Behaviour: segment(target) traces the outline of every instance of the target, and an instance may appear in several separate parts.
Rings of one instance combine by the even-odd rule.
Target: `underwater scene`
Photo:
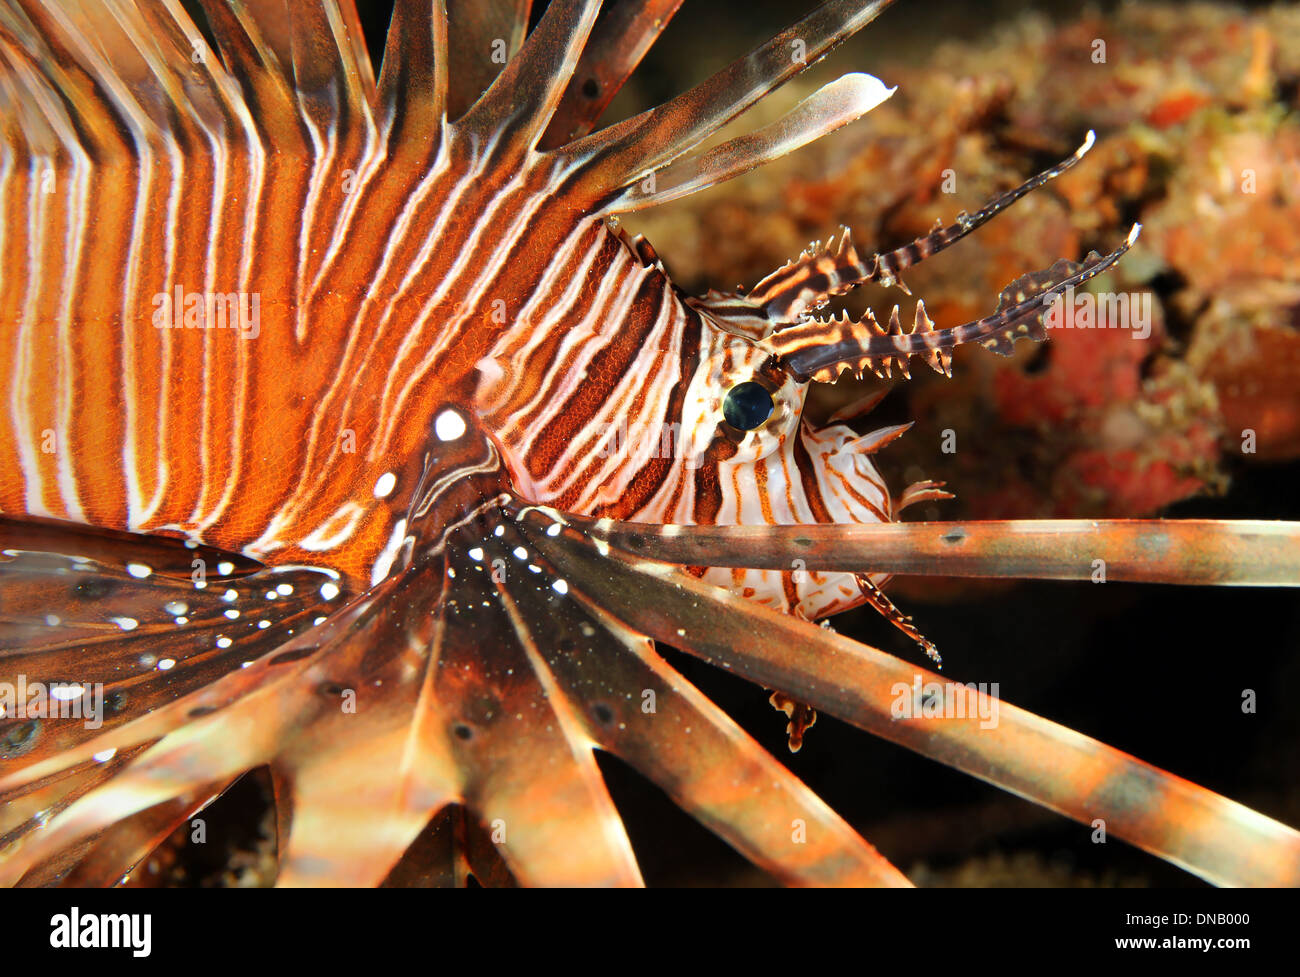
[[[716,0],[0,0],[0,883],[21,888],[609,887],[1205,888],[1300,885],[1300,715],[1285,696],[1300,683],[1300,14],[1296,4]]]

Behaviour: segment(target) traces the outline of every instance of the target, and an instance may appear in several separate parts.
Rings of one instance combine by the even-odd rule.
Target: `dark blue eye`
[[[756,382],[748,381],[736,385],[726,394],[723,404],[723,414],[726,422],[734,428],[745,431],[752,430],[760,426],[770,418],[774,407],[771,395],[763,386]]]

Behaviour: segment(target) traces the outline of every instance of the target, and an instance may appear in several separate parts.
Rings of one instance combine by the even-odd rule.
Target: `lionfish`
[[[845,74],[772,124],[705,149],[713,134],[879,15],[890,1],[832,0],[683,96],[600,130],[594,124],[681,1],[552,0],[530,32],[530,0],[397,0],[376,79],[351,0],[5,0],[0,5],[0,303],[0,691],[0,878],[10,884],[115,884],[241,775],[265,768],[274,787],[280,885],[482,881],[548,885],[640,883],[637,861],[594,756],[616,754],[753,863],[788,883],[904,885],[908,879],[657,653],[662,642],[774,691],[797,739],[818,709],[1151,851],[1217,884],[1300,882],[1300,834],[1278,822],[1003,701],[992,727],[973,714],[938,722],[892,715],[893,689],[938,676],[813,623],[866,601],[934,653],[882,590],[892,572],[1088,579],[1100,559],[1113,580],[1294,586],[1300,579],[1300,524],[1138,521],[898,522],[908,505],[948,494],[930,481],[890,494],[872,460],[902,428],[856,433],[846,416],[818,429],[802,417],[808,388],[846,373],[906,374],[914,357],[944,373],[963,342],[1008,354],[1016,338],[1045,339],[1048,298],[1109,268],[1133,242],[1012,281],[984,319],[939,329],[918,301],[911,326],[817,313],[866,282],[906,288],[900,276],[1078,161],[1086,151],[906,246],[864,257],[846,229],[744,291],[684,295],[648,243],[621,230],[617,217],[732,179],[857,119],[893,93],[872,75]]]

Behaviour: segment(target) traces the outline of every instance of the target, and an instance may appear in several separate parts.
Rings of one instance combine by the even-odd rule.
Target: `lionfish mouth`
[[[849,75],[814,94],[779,122],[704,153],[703,140],[891,5],[833,0],[700,86],[663,106],[592,133],[600,114],[680,3],[554,0],[529,34],[527,2],[397,0],[379,80],[374,80],[351,2],[245,5],[202,0],[199,23],[169,4],[7,0],[0,8],[5,274],[13,279],[0,321],[13,408],[0,427],[0,721],[0,881],[10,885],[116,885],[247,771],[267,769],[274,787],[279,885],[483,884],[630,885],[642,882],[636,855],[595,760],[597,750],[619,757],[754,864],[791,884],[904,886],[909,879],[659,654],[664,644],[900,745],[1143,848],[1215,884],[1300,884],[1300,832],[983,691],[938,723],[896,711],[899,687],[959,694],[935,673],[819,626],[789,605],[769,606],[703,577],[706,571],[769,573],[799,599],[798,573],[859,581],[865,599],[908,628],[869,575],[914,574],[1090,580],[1101,560],[1111,581],[1276,587],[1300,585],[1300,523],[1213,520],[1081,520],[895,523],[896,505],[947,494],[927,482],[884,504],[883,518],[838,517],[795,460],[782,473],[807,494],[809,518],[723,517],[729,456],[690,473],[652,460],[664,502],[605,459],[601,486],[558,466],[610,409],[682,411],[690,382],[706,383],[705,343],[779,368],[792,385],[900,370],[916,355],[942,374],[962,342],[1009,354],[1016,339],[1044,340],[1048,299],[1109,269],[1137,240],[1012,281],[989,317],[939,330],[919,303],[912,329],[813,313],[867,282],[888,285],[1083,158],[1091,144],[978,211],[896,250],[862,259],[849,237],[814,247],[746,292],[682,299],[647,243],[616,234],[606,219],[723,182],[854,120],[892,93],[871,76]],[[205,280],[261,286],[256,330],[151,329],[157,297]],[[717,409],[742,448],[779,414],[757,394]],[[851,449],[868,454],[900,433],[890,428]],[[112,271],[82,279],[69,271],[100,258]],[[614,484],[615,504],[574,503]],[[500,243],[493,221],[535,244]],[[61,448],[41,454],[47,422]],[[93,212],[99,192],[118,222]]]

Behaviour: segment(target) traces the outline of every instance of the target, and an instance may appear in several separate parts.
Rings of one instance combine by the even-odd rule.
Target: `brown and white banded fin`
[[[868,368],[879,376],[890,376],[895,365],[904,370],[910,357],[920,355],[939,372],[949,373],[951,350],[960,344],[979,344],[1001,355],[1009,355],[1017,338],[1041,341],[1047,337],[1047,318],[1052,314],[1051,295],[1079,285],[1109,269],[1134,245],[1140,232],[1140,225],[1134,225],[1124,243],[1105,257],[1092,253],[1080,264],[1062,259],[1044,271],[1026,274],[1001,290],[996,311],[989,316],[958,326],[938,331],[918,302],[912,333],[903,333],[892,315],[890,331],[882,331],[870,311],[858,323],[847,319],[811,320],[777,331],[764,343],[796,376],[821,381],[833,381],[845,370],[861,371]]]
[[[330,21],[330,7],[292,13],[282,0],[263,0],[259,3],[232,4],[211,0],[201,0],[201,11],[217,47],[217,55],[230,79],[237,79],[247,105],[246,117],[268,143],[274,143],[280,151],[308,152],[309,143],[302,121],[305,116],[322,125],[346,125],[349,119],[366,119],[375,88],[368,54],[360,42],[360,27],[354,6],[349,2],[331,7],[337,16]],[[322,68],[328,68],[331,81],[324,83],[347,95],[334,105],[317,97],[304,101],[298,78],[309,77],[319,87]],[[331,31],[318,37],[334,36],[335,42],[328,57],[317,56],[317,64],[303,65],[305,45],[302,31]],[[164,7],[139,6],[138,11],[150,22],[154,36],[165,36]],[[187,32],[182,40],[192,46],[188,59],[206,65],[200,34]],[[333,24],[343,25],[342,32],[335,32]],[[230,100],[237,110],[241,100]]]
[[[911,616],[904,614],[882,590],[871,580],[868,574],[859,573],[854,575],[856,583],[867,602],[891,624],[918,644],[938,667],[942,667],[942,659],[935,645],[926,638],[914,624]]]
[[[345,82],[350,102],[354,99],[357,105],[368,107],[373,104],[376,85],[372,66],[354,0],[325,0],[318,4],[319,14],[313,9],[306,18],[302,16],[304,5],[291,0],[286,0],[293,29],[295,71],[300,84],[308,65],[313,65],[316,77],[321,77],[322,64],[329,71],[328,84],[340,78]],[[325,58],[320,55],[323,38],[330,38],[333,43],[326,45]]]
[[[132,121],[129,102],[139,102],[138,111],[161,129],[170,130],[169,119],[210,118],[213,110],[241,101],[238,89],[193,23],[182,12],[175,19],[164,7],[125,5],[117,17],[104,5],[0,7],[0,48],[4,54],[6,76],[19,97],[3,114],[16,117],[34,152],[43,155],[58,141],[70,160],[84,159],[78,151],[104,151],[109,139],[121,143],[121,135],[108,133],[108,128]]]
[[[581,53],[594,24],[601,0],[555,0],[548,7],[540,22],[524,41],[517,56],[510,59],[486,91],[457,122],[458,127],[477,133],[484,141],[504,143],[515,154],[534,149],[542,137],[576,68]]]
[[[900,513],[905,509],[913,505],[927,501],[939,501],[955,498],[954,494],[943,489],[946,483],[942,481],[925,480],[911,483],[895,500],[894,507],[895,513]]]
[[[845,443],[840,450],[848,452],[855,452],[867,454],[872,454],[880,450],[904,434],[914,426],[915,422],[908,422],[903,424],[893,425],[882,428]]]
[[[231,75],[237,77],[236,67],[248,65],[248,57],[235,54],[251,42],[256,59],[287,73],[305,113],[321,124],[344,124],[343,114],[356,113],[368,115],[375,96],[375,80],[354,0],[325,0],[319,3],[299,3],[294,0],[263,0],[234,6],[222,0],[198,0]],[[193,49],[182,54],[200,58],[207,43],[197,31],[189,38]]]
[[[894,0],[829,0],[809,15],[693,89],[662,105],[602,130],[568,146],[565,151],[588,161],[587,181],[595,197],[607,199],[703,143],[711,135],[878,16]],[[806,55],[801,59],[790,56],[795,45]]]
[[[738,137],[699,155],[680,158],[636,181],[606,206],[607,212],[630,212],[678,199],[724,182],[794,151],[856,120],[892,95],[896,89],[886,87],[873,76],[859,73],[845,75],[820,89],[779,120],[754,132]]]
[[[812,524],[798,525],[660,525],[564,516],[567,522],[613,547],[678,565],[787,570],[799,558],[810,572],[859,572],[869,566],[875,573],[1091,581],[1096,558],[1106,561],[1108,579],[1134,583],[1228,586],[1300,587],[1300,523],[1241,520],[988,520],[956,522]]]
[[[838,250],[832,251],[830,243],[805,253],[760,281],[746,296],[762,307],[772,319],[795,322],[802,316],[823,306],[832,298],[869,282],[898,287],[908,296],[912,293],[900,277],[903,270],[943,250],[970,233],[1027,194],[1060,175],[1078,162],[1094,144],[1094,134],[1090,131],[1084,143],[1067,159],[992,200],[972,216],[962,212],[954,223],[944,226],[940,220],[932,232],[900,248],[873,256],[864,262],[852,246],[849,230],[844,230]]]
[[[522,44],[528,27],[531,0],[445,0],[445,4],[430,0],[415,0],[415,7],[446,9],[446,46],[438,52],[445,53],[448,65],[447,117],[452,120],[460,119],[490,87],[509,61],[514,59]]]
[[[623,760],[664,790],[683,809],[748,858],[786,882],[805,885],[908,885],[906,878],[701,692],[661,658],[639,628],[629,628],[619,610],[638,599],[636,579],[628,580],[620,557],[616,579],[601,577],[601,542],[564,528],[557,533],[533,512],[519,523],[529,550],[534,550],[547,573],[565,581],[565,597],[557,597],[551,586],[523,590],[520,601],[534,605],[524,619],[547,622],[548,641],[539,647],[554,682],[554,696],[574,705],[593,744]],[[645,565],[640,569],[658,580],[659,611],[667,622],[683,607],[698,606],[696,593],[726,594],[672,569],[667,579],[658,575],[664,568]],[[808,826],[808,844],[789,845],[789,825],[797,818]],[[714,771],[723,762],[731,773],[726,790],[719,791]],[[651,692],[656,712],[648,720],[641,706]],[[589,665],[598,653],[603,673],[596,677]],[[695,642],[695,635],[673,634],[676,642]],[[641,690],[635,697],[611,693],[621,689]],[[612,610],[607,591],[612,587],[618,594]],[[671,581],[682,577],[685,589],[676,590]],[[737,609],[751,604],[734,597]]]
[[[264,19],[259,19],[249,6],[207,2],[203,9],[221,60],[231,76],[241,79],[253,96],[249,100],[258,106],[255,116],[269,113],[294,102],[294,81],[290,49],[278,52],[266,35],[268,25]]]
[[[871,276],[874,265],[864,265],[855,247],[848,227],[842,227],[838,240],[834,236],[822,244],[815,244],[796,258],[767,276],[745,295],[747,299],[762,308],[767,316],[777,321],[794,322],[807,313],[822,307],[833,297],[846,293]]]
[[[901,272],[925,259],[942,251],[974,231],[1023,197],[1059,176],[1077,164],[1095,144],[1095,133],[1089,130],[1083,143],[1066,159],[988,202],[975,214],[960,213],[953,223],[945,225],[938,221],[934,230],[904,246],[877,256],[874,271],[874,279],[882,284],[903,286],[900,277]]]
[[[335,38],[337,50],[343,53],[345,70],[356,72],[361,91],[367,104],[373,105],[376,92],[376,80],[355,0],[327,0],[321,4],[327,16],[335,16],[342,29],[332,28],[331,36]]]
[[[620,3],[606,4],[596,22],[586,46],[539,147],[544,150],[555,149],[587,134],[680,7],[682,0],[643,0],[638,3]]]
[[[542,551],[542,544],[601,562],[600,544],[548,517],[536,522],[524,515],[485,535],[480,545],[448,559],[456,569],[443,610],[448,629],[432,679],[438,686],[433,702],[453,703],[451,739],[464,773],[466,802],[484,821],[504,820],[505,838],[499,848],[521,883],[631,882],[638,878],[620,826],[601,814],[608,801],[591,759],[592,746],[617,756],[669,793],[677,804],[747,856],[786,881],[805,883],[889,881],[903,885],[902,877],[731,720],[661,658],[650,641],[604,610],[604,595],[587,587],[589,582],[560,572]],[[808,847],[780,842],[793,818],[804,818],[816,840]],[[579,855],[554,842],[554,831],[570,832],[578,822],[591,843]],[[721,757],[733,772],[732,787],[719,794],[712,775]],[[527,788],[538,770],[546,770],[550,787],[544,796]],[[491,667],[484,666],[484,635],[490,633]],[[653,697],[654,714],[642,712],[647,692]],[[483,709],[484,702],[503,703],[504,710]],[[599,658],[599,674],[589,667]]]
[[[826,544],[822,552],[840,558],[839,533],[916,539],[933,533],[934,553],[947,554],[949,567],[961,561],[941,524],[914,524],[798,526],[658,526],[639,523],[610,527],[585,521],[555,536],[530,534],[543,558],[578,591],[601,595],[604,611],[637,631],[767,688],[779,688],[797,700],[1089,825],[1100,816],[1114,835],[1171,860],[1217,884],[1292,884],[1300,874],[1300,833],[1239,804],[1006,701],[977,694],[976,708],[942,723],[901,721],[879,690],[942,682],[941,675],[697,580],[659,560],[689,553],[686,562],[722,560],[749,567],[756,556],[784,568],[797,552],[813,564],[811,549],[803,544],[811,530]],[[1172,557],[1177,547],[1152,549],[1147,532],[1179,532],[1178,524],[1151,519],[1127,534],[1123,547],[1137,559],[1176,564],[1184,575],[1189,565],[1185,555]],[[1254,537],[1246,546],[1282,559],[1294,585],[1296,554],[1282,537],[1294,537],[1296,530],[1276,531],[1263,547],[1255,530],[1233,527],[1238,540]],[[1080,579],[1087,579],[1105,536],[1083,521],[1087,545],[1070,555]],[[1018,537],[1003,524],[979,535],[990,551]],[[571,536],[586,529],[606,543],[606,552],[576,544]],[[1050,529],[1036,542],[1050,562],[1058,556]],[[1059,790],[1060,782],[1098,785],[1090,791]],[[980,717],[996,707],[999,721],[992,729]],[[1234,560],[1234,566],[1252,574],[1255,562]],[[1042,743],[1042,749],[1026,751],[1025,742]],[[616,529],[624,550],[605,529]],[[742,556],[734,544],[749,539]],[[1217,573],[1213,558],[1203,568]]]

